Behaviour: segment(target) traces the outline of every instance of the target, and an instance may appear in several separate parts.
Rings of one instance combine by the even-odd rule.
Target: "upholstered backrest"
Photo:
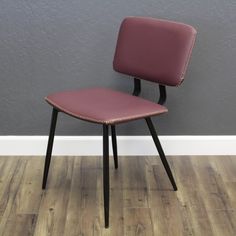
[[[113,63],[113,67],[115,71],[136,77],[142,79],[152,81],[164,85],[177,86],[183,81],[186,70],[194,43],[196,34],[196,30],[192,26],[176,22],[145,17],[128,17],[123,20],[121,25],[118,37],[116,49]]]

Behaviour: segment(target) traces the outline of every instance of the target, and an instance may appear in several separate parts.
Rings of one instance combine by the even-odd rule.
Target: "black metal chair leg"
[[[108,125],[105,125],[104,123],[103,128],[103,183],[104,201],[104,212],[105,224],[105,228],[108,228],[109,226],[109,138]]]
[[[115,169],[119,168],[118,167],[118,160],[117,147],[117,143],[116,132],[115,125],[111,125],[112,142],[113,151],[113,155],[114,159]]]
[[[46,187],[47,180],[48,174],[51,158],[52,151],[54,138],[56,125],[57,120],[58,112],[55,108],[53,108],[51,120],[50,132],[49,135],[47,149],[45,162],[44,169],[43,178],[42,189],[45,189]]]
[[[144,119],[146,120],[146,121],[151,134],[154,142],[158,151],[160,157],[166,171],[171,183],[173,187],[174,191],[177,191],[177,187],[173,176],[170,168],[166,158],[163,150],[159,140],[157,134],[150,117]]]

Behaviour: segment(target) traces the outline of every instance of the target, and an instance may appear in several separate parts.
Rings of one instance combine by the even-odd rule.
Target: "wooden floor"
[[[114,170],[112,158],[110,164],[111,196],[110,215],[110,229],[104,229],[103,215],[102,166],[101,157],[53,157],[49,177],[47,191],[40,190],[44,157],[0,157],[0,236],[11,236],[18,235],[22,236],[33,235],[42,236],[53,235],[57,236],[64,235],[68,236],[113,235],[122,236],[145,235],[149,236],[154,235],[172,236],[185,235],[198,235],[205,236],[212,235],[227,236],[236,235],[236,157],[183,157],[177,156],[168,158],[170,164],[178,186],[178,192],[173,191],[159,159],[154,157],[119,157],[119,170]]]

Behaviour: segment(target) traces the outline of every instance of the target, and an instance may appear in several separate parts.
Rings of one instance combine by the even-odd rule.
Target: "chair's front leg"
[[[44,169],[43,178],[42,189],[45,189],[46,187],[47,180],[48,174],[51,158],[52,151],[54,138],[56,125],[57,120],[58,112],[55,108],[53,108],[51,120],[50,132],[49,135],[47,149],[45,162]]]
[[[117,143],[116,132],[115,125],[111,125],[112,142],[113,151],[113,155],[114,159],[115,169],[119,168],[118,167],[118,160],[117,147]]]
[[[105,228],[108,228],[109,226],[109,134],[108,125],[105,125],[104,123],[103,128],[103,184],[104,202],[104,212],[105,224]]]
[[[163,150],[159,140],[156,132],[150,117],[144,119],[146,120],[146,121],[150,132],[152,136],[154,142],[158,151],[160,157],[166,171],[171,183],[173,187],[174,191],[177,191],[177,187],[173,176],[170,168],[166,158]]]

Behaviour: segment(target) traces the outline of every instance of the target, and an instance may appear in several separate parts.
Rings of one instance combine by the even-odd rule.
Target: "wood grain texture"
[[[178,191],[174,192],[160,160],[154,157],[119,157],[119,169],[115,170],[112,160],[110,164],[110,227],[105,230],[104,225],[102,178],[102,157],[53,157],[46,191],[41,190],[42,176],[44,157],[0,157],[0,235],[7,236],[47,236],[51,235],[62,236],[106,236],[110,235],[119,236],[145,235],[182,236],[201,235],[208,236],[236,236],[236,157],[232,156],[177,156],[168,158],[169,162],[178,186]]]

